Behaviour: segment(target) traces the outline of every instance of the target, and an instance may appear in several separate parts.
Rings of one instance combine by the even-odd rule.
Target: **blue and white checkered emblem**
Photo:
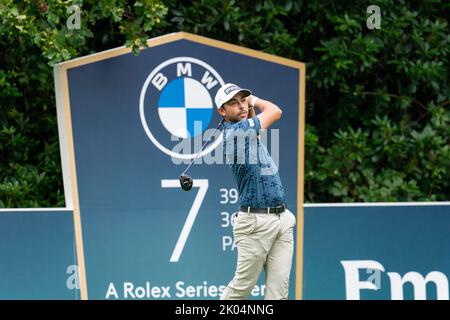
[[[167,130],[172,134],[178,137],[183,138],[193,137],[203,132],[209,125],[213,111],[213,103],[210,95],[206,87],[200,82],[194,79],[185,77],[181,77],[173,80],[165,86],[160,96],[158,104],[158,112],[162,123]]]
[[[150,139],[160,150],[173,157],[185,159],[192,158],[197,150],[192,150],[190,154],[173,151],[174,140],[194,138],[208,129],[215,112],[214,103],[212,98],[224,82],[219,74],[209,65],[203,61],[192,57],[177,57],[166,61],[160,64],[150,72],[141,91],[140,102],[140,115],[143,128]],[[217,140],[209,147],[202,151],[202,155],[209,153],[221,142]]]

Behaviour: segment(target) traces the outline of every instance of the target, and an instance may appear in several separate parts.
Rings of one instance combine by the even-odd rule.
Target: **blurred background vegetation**
[[[52,64],[123,45],[130,46],[137,55],[146,39],[172,32],[185,31],[297,60],[307,62],[305,202],[434,201],[450,200],[450,118],[449,59],[450,41],[448,20],[450,5],[448,1],[370,1],[381,8],[381,30],[369,30],[366,26],[368,1],[276,1],[272,0],[242,1],[225,0],[167,1],[86,0],[82,1],[42,0],[0,1],[0,207],[65,207],[59,150]],[[81,7],[81,30],[69,30],[66,25],[69,15],[67,8],[74,4]]]

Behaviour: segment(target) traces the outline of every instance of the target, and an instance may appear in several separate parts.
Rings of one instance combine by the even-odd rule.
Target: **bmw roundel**
[[[182,139],[189,139],[194,138],[210,128],[210,124],[216,113],[214,102],[215,92],[225,83],[220,75],[209,65],[203,61],[192,57],[177,57],[164,61],[150,72],[142,88],[140,98],[140,115],[142,124],[149,139],[163,152],[175,158],[188,159],[195,157],[195,149],[189,154],[175,152],[171,150],[175,141]],[[217,139],[200,153],[200,157],[210,152],[219,144],[221,139]]]

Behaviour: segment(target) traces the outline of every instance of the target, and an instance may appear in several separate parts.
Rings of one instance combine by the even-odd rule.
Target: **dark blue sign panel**
[[[0,300],[7,299],[80,299],[76,263],[73,218],[72,211],[61,209],[20,209],[1,209],[0,214]]]
[[[404,205],[396,204],[354,206],[346,205],[305,207],[303,299],[391,299],[395,300],[412,299],[449,299],[450,257],[450,204]]]
[[[214,105],[214,97],[217,90],[223,83],[232,82],[252,90],[256,96],[272,101],[283,109],[283,118],[261,138],[277,163],[286,192],[288,206],[294,214],[298,212],[297,203],[303,203],[298,197],[300,178],[299,152],[302,148],[299,132],[304,129],[299,125],[302,77],[301,63],[210,40],[182,33],[159,40],[137,56],[125,51],[114,56],[110,52],[59,65],[56,70],[67,84],[66,100],[58,105],[59,119],[65,121],[61,133],[67,136],[69,155],[73,144],[73,163],[69,164],[75,214],[79,216],[81,234],[77,238],[77,245],[83,249],[88,298],[100,299],[217,299],[221,291],[233,277],[237,255],[232,236],[232,216],[238,206],[236,185],[229,167],[222,158],[221,135],[216,135],[188,172],[194,179],[194,188],[188,193],[179,187],[178,177],[221,119]],[[264,297],[263,275],[252,293],[253,298],[260,299]],[[294,262],[291,275],[290,298],[295,298],[295,266]]]

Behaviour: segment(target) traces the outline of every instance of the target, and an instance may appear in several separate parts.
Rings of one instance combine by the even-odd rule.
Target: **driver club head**
[[[181,187],[183,190],[187,191],[191,190],[191,189],[193,185],[193,179],[188,175],[184,173],[180,175],[179,179]]]
[[[224,117],[219,123],[213,133],[211,133],[206,141],[202,146],[199,151],[196,155],[191,161],[187,167],[180,176],[179,179],[181,187],[183,190],[187,191],[191,190],[191,189],[193,185],[193,180],[190,176],[186,174],[187,170],[191,167],[194,162],[199,156],[204,148],[209,142],[211,138],[216,132],[220,127],[225,120]]]

